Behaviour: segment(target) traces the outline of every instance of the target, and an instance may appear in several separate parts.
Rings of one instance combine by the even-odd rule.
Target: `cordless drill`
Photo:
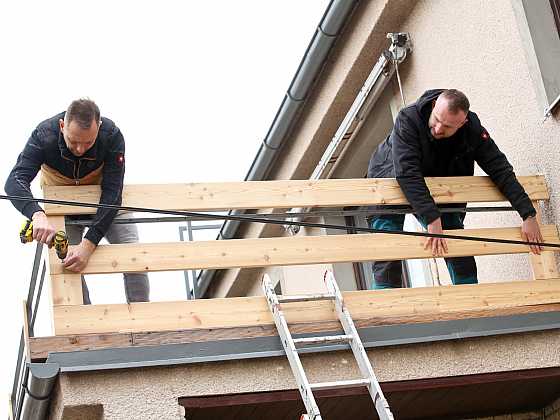
[[[61,230],[57,231],[54,237],[49,245],[49,247],[53,246],[59,259],[63,261],[66,257],[68,252],[68,241],[66,233]],[[20,231],[20,239],[23,244],[33,241],[33,225],[31,220],[26,220],[26,221]]]

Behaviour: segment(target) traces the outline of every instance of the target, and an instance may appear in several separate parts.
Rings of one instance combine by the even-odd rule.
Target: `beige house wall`
[[[92,419],[119,420],[178,420],[182,418],[182,409],[178,404],[178,398],[183,397],[295,389],[296,385],[286,358],[277,357],[163,367],[124,369],[105,371],[61,374],[50,420],[72,419],[63,413],[86,412]],[[560,348],[560,335],[555,331],[541,332],[390,347],[367,350],[379,381],[398,381],[560,366],[560,353],[549,349]],[[302,361],[311,380],[318,382],[357,378],[359,373],[349,352],[333,352],[302,355]],[[101,413],[103,417],[93,417]]]

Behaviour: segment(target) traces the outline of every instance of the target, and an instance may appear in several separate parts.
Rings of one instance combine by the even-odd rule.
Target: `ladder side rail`
[[[274,321],[287,357],[297,383],[303,401],[311,420],[321,420],[321,415],[305,373],[290,332],[283,312],[280,308],[280,304],[277,296],[273,289],[269,276],[264,274],[262,284],[269,307],[273,315]]]
[[[350,346],[353,352],[359,368],[362,374],[367,379],[369,379],[368,390],[381,420],[394,420],[388,403],[384,395],[370,362],[357,330],[353,322],[348,310],[344,304],[344,300],[333,274],[330,270],[325,273],[325,281],[330,292],[335,295],[335,307],[346,335],[350,335],[354,337],[350,342]]]

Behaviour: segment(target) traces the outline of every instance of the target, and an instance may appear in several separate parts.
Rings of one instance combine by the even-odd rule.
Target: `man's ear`
[[[63,130],[64,126],[64,121],[63,119],[59,119],[59,126],[61,131]]]

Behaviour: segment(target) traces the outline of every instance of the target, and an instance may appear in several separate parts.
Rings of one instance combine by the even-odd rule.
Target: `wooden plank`
[[[123,193],[123,205],[134,207],[153,207],[165,210],[189,210],[194,211],[238,209],[329,207],[358,206],[372,204],[403,204],[407,203],[395,179],[380,178],[378,179],[344,179],[271,181],[258,181],[215,183],[203,183],[151,185],[125,185]],[[437,203],[489,202],[507,201],[488,177],[438,177],[440,178],[425,178],[432,195]],[[44,186],[44,197],[50,199],[77,201],[98,204],[100,195],[100,186]],[[543,176],[517,177],[532,200],[549,199],[546,183]],[[44,209],[48,215],[93,214],[96,210],[92,208],[46,204]]]
[[[83,273],[88,274],[165,271],[200,269],[219,269],[239,267],[261,267],[348,262],[429,258],[432,254],[424,248],[425,238],[390,234],[359,234],[353,235],[310,236],[212,241],[164,243],[101,245],[96,249]],[[448,240],[448,257],[465,256],[524,253],[528,252],[528,247],[523,245],[470,241],[466,240]],[[489,228],[485,229],[445,231],[447,233],[475,237],[483,237],[522,240],[520,228]],[[545,242],[559,244],[560,240],[555,226],[541,226]],[[63,274],[63,266],[59,264],[51,267],[52,274]]]
[[[13,397],[11,393],[8,396],[8,419],[10,420],[14,420],[14,410],[12,402],[12,399]]]
[[[51,274],[50,279],[51,279],[52,301],[54,306],[61,305],[79,305],[83,304],[83,300],[81,279],[81,275],[65,271],[65,274]]]
[[[31,361],[30,338],[29,334],[30,330],[29,324],[29,320],[27,308],[27,300],[23,300],[23,333],[24,339],[25,355],[25,359],[28,363]]]
[[[533,276],[535,280],[559,278],[560,276],[554,252],[548,251],[543,251],[540,256],[530,253],[530,263],[532,268]],[[537,221],[542,227],[542,217],[539,204],[536,200],[533,204],[537,212]]]
[[[186,301],[102,305],[58,306],[54,308],[55,335],[121,332],[163,331],[189,329],[203,329],[271,325],[272,317],[264,297],[233,298]],[[453,286],[433,288],[424,288],[345,292],[345,299],[354,320],[428,314],[443,314],[455,312],[497,310],[518,307],[560,303],[560,282],[553,280]],[[321,301],[285,304],[283,308],[289,323],[307,323],[336,320],[331,302]]]
[[[91,334],[42,337],[34,337],[30,338],[31,355],[32,360],[35,361],[46,358],[49,352],[87,351],[108,348],[117,348],[133,346],[133,341],[132,334],[128,333],[117,333],[113,334]]]
[[[256,326],[203,329],[194,329],[171,331],[159,331],[132,333],[84,334],[66,335],[43,337],[30,337],[30,344],[32,361],[41,361],[47,358],[49,352],[64,352],[140,346],[150,346],[236,339],[245,339],[278,335],[275,325],[261,325]],[[444,313],[432,313],[405,315],[393,317],[387,316],[359,319],[355,323],[358,328],[388,325],[423,323],[437,321],[447,321],[471,318],[478,318],[552,312],[560,312],[560,304],[546,304],[539,305],[494,309],[489,309]],[[341,330],[340,322],[336,321],[321,321],[323,322],[295,323],[290,325],[291,332],[295,334],[304,333],[316,333]]]
[[[83,300],[81,278],[81,274],[74,273],[66,270],[57,275],[57,270],[61,271],[62,265],[53,246],[49,251],[49,258],[51,293],[53,306],[60,305],[79,305],[83,304]],[[65,221],[64,216],[59,216],[53,217],[49,216],[49,222],[55,226],[56,230],[65,230]]]

